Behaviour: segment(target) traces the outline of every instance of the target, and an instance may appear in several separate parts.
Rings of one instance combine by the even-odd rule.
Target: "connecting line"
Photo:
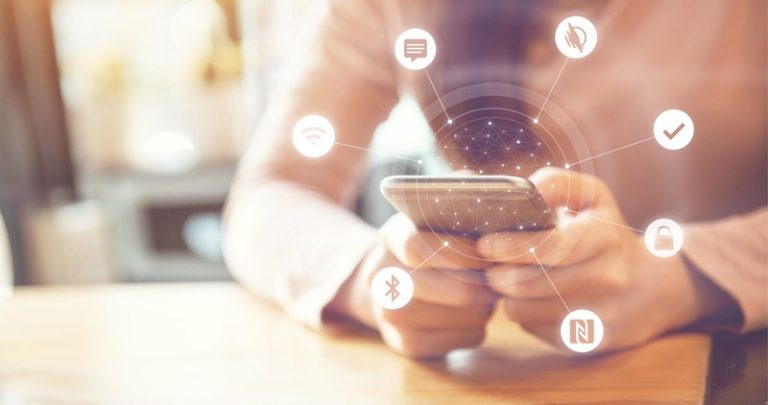
[[[605,223],[621,227],[644,235],[644,231],[622,224],[610,221],[597,217],[581,212],[569,209],[570,208],[564,208],[564,210],[572,213],[580,215],[585,216],[594,220]]]
[[[541,107],[534,120],[534,123],[538,123],[538,120],[546,105],[548,101],[566,66],[568,62],[569,58],[565,56],[565,59],[556,77],[554,82],[546,96],[544,101]]]
[[[535,251],[532,247],[529,251],[533,256],[544,274],[549,281],[560,300],[566,309],[568,313],[572,312],[552,280],[549,275],[545,268],[535,253]]]
[[[451,124],[452,120],[448,114],[445,105],[444,105],[440,96],[427,70],[425,68],[424,71],[429,82],[432,88],[436,95],[438,101],[447,119],[449,124]]]
[[[621,147],[599,154],[591,157],[572,163],[566,165],[566,168],[569,168],[581,163],[589,161],[606,155],[612,153],[631,147],[650,140],[654,139],[656,138],[652,136],[650,137]]]
[[[399,159],[406,160],[414,162],[418,164],[422,164],[422,159],[414,159],[407,157],[390,153],[352,145],[339,142],[335,140],[334,144],[341,146],[355,149],[369,152],[379,154],[385,155]]]
[[[433,257],[441,251],[448,246],[446,241],[440,248],[436,250],[415,267],[408,273],[409,275],[416,271],[418,269]]]

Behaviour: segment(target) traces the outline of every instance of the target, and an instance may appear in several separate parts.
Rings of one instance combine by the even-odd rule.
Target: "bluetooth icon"
[[[374,277],[371,284],[371,290],[374,301],[381,307],[392,310],[401,308],[407,304],[411,299],[413,295],[414,289],[413,281],[408,272],[402,269],[395,267],[388,267],[379,271]]]
[[[391,275],[391,280],[386,282],[387,286],[389,287],[389,289],[386,294],[386,295],[390,295],[390,298],[393,302],[397,299],[400,294],[397,290],[397,287],[400,283],[398,279],[393,275]]]

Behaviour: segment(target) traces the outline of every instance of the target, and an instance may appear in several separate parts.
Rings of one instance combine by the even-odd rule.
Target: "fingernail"
[[[499,251],[504,248],[504,241],[498,238],[493,237],[489,237],[483,244],[483,254],[487,257],[495,257],[499,255]]]
[[[488,257],[493,255],[493,249],[495,249],[495,244],[494,239],[490,237],[487,237],[480,240],[479,244],[478,249],[483,256]]]
[[[491,243],[492,249],[494,256],[498,257],[503,256],[503,252],[507,247],[506,241],[501,238],[497,238],[499,237],[493,239]]]

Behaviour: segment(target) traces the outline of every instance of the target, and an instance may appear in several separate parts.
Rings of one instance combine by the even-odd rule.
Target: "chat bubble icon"
[[[406,58],[410,58],[412,62],[420,58],[424,58],[428,56],[427,49],[427,39],[419,38],[415,38],[411,39],[404,39],[404,55]]]

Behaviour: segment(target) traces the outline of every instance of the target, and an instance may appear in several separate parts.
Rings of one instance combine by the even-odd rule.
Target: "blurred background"
[[[326,7],[322,1],[278,0],[7,0],[0,3],[0,214],[0,285],[9,286],[11,274],[16,285],[229,279],[221,257],[220,214],[238,161],[269,98],[270,86],[301,38],[299,27],[310,27]],[[432,137],[415,101],[406,97],[379,130],[394,135],[375,138],[375,148],[401,153],[424,148]],[[378,213],[373,223],[386,219],[388,210],[372,209],[363,192],[358,210]],[[392,162],[379,155],[371,157],[371,173]],[[398,135],[404,122],[408,122],[408,139]]]

